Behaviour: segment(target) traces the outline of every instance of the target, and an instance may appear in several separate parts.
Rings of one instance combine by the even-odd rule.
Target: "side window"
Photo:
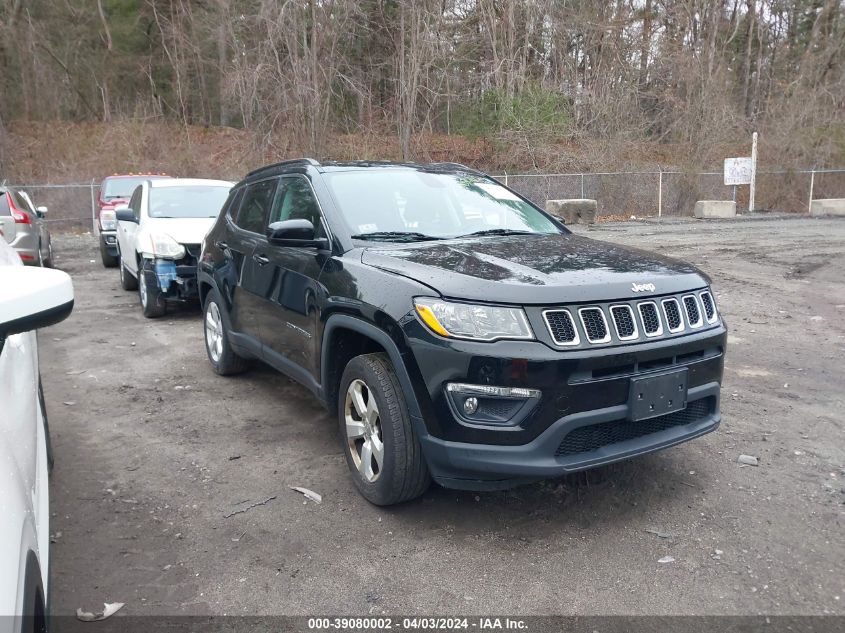
[[[263,234],[265,225],[265,219],[271,205],[277,182],[276,178],[259,182],[248,186],[241,205],[235,220],[237,226],[245,230],[256,233]]]
[[[278,196],[277,194],[267,225],[280,221],[292,219],[304,219],[309,221],[314,225],[316,237],[324,237],[324,233],[319,206],[309,183],[305,177],[295,176],[291,177],[282,177]]]
[[[20,211],[32,213],[32,209],[26,198],[18,192],[14,191],[12,193],[14,204]]]
[[[136,219],[140,219],[140,202],[142,190],[142,186],[138,186],[133,193],[128,205],[133,212]]]
[[[233,223],[236,216],[243,197],[245,186],[238,189],[234,189],[231,191],[227,200],[224,204],[222,210],[221,215],[229,216],[228,217]]]

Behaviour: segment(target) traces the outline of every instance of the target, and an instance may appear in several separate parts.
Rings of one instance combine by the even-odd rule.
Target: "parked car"
[[[0,508],[0,620],[7,626],[0,626],[3,631],[45,632],[49,592],[49,504],[48,475],[52,461],[47,420],[38,365],[36,329],[53,324],[67,317],[72,310],[74,297],[70,277],[61,271],[23,266],[19,257],[4,241],[0,239],[0,465]]]
[[[262,360],[308,387],[337,417],[342,446],[356,486],[367,500],[383,506],[420,496],[432,478],[444,486],[462,489],[493,489],[594,467],[672,446],[714,430],[720,423],[719,397],[727,330],[717,311],[707,276],[691,265],[654,254],[577,236],[529,201],[482,173],[454,164],[326,163],[295,159],[254,171],[232,189],[221,215],[203,242],[198,278],[208,359],[216,372],[227,376],[247,369],[249,358]]]
[[[118,264],[117,241],[116,233],[117,223],[115,213],[116,206],[128,204],[129,199],[136,187],[146,180],[164,179],[172,177],[165,174],[133,174],[114,174],[105,178],[101,183],[97,200],[98,210],[98,222],[99,244],[101,259],[104,267],[114,267]]]
[[[19,189],[7,187],[0,187],[0,229],[5,239],[18,254],[24,264],[49,267],[53,265],[51,234],[43,220],[49,210],[45,206],[35,207],[27,193]]]
[[[196,273],[201,241],[216,219],[233,183],[219,180],[195,179],[150,179],[142,182],[134,191],[128,204],[116,207],[118,255],[121,284],[125,290],[138,290],[144,316],[151,318],[165,315],[168,301],[184,302],[197,299]]]

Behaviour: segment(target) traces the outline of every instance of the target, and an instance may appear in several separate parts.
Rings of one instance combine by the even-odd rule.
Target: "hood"
[[[147,218],[144,223],[144,228],[150,232],[160,232],[165,233],[181,244],[200,244],[208,232],[216,222],[216,218]]]
[[[113,209],[117,206],[123,204],[128,204],[130,197],[119,197],[117,198],[111,198],[107,200],[100,200],[100,209],[103,210],[109,209]]]
[[[371,247],[362,252],[362,263],[411,278],[429,286],[447,297],[482,301],[540,305],[618,300],[680,292],[708,285],[709,279],[694,266],[645,251],[569,234],[565,235],[515,236],[492,237]]]

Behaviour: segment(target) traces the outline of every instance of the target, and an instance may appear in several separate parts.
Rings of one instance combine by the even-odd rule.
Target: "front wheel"
[[[99,242],[99,247],[102,263],[105,268],[112,268],[117,266],[120,264],[120,260],[119,256],[110,254],[103,238],[101,236]]]
[[[413,499],[424,493],[430,484],[430,475],[417,437],[414,432],[399,383],[389,358],[385,354],[378,353],[358,356],[352,359],[345,368],[338,393],[338,411],[340,431],[347,462],[354,482],[362,496],[375,505],[386,506]]]
[[[159,285],[157,277],[154,272],[146,269],[146,265],[142,263],[139,267],[138,278],[138,288],[140,301],[143,315],[148,318],[157,318],[163,316],[166,312],[166,301],[163,293]]]
[[[48,238],[46,251],[46,255],[42,259],[42,265],[47,268],[54,268],[54,259],[53,255],[52,242],[51,238]]]

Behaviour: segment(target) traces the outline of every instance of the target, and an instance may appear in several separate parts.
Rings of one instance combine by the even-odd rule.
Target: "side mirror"
[[[39,218],[43,218],[47,215],[48,211],[48,207],[44,206],[39,206],[37,207],[36,208],[36,212]]]
[[[115,208],[116,218],[117,221],[123,221],[127,222],[138,223],[134,213],[131,208],[125,205],[120,205]]]
[[[320,239],[315,239],[315,230],[313,225],[309,220],[301,219],[292,219],[272,223],[269,225],[266,233],[270,243],[275,245],[297,247],[328,248],[328,240],[324,238]]]
[[[53,269],[18,266],[1,266],[0,271],[0,341],[7,336],[48,326],[60,322],[70,315],[74,302],[74,293],[71,278],[67,273]]]

